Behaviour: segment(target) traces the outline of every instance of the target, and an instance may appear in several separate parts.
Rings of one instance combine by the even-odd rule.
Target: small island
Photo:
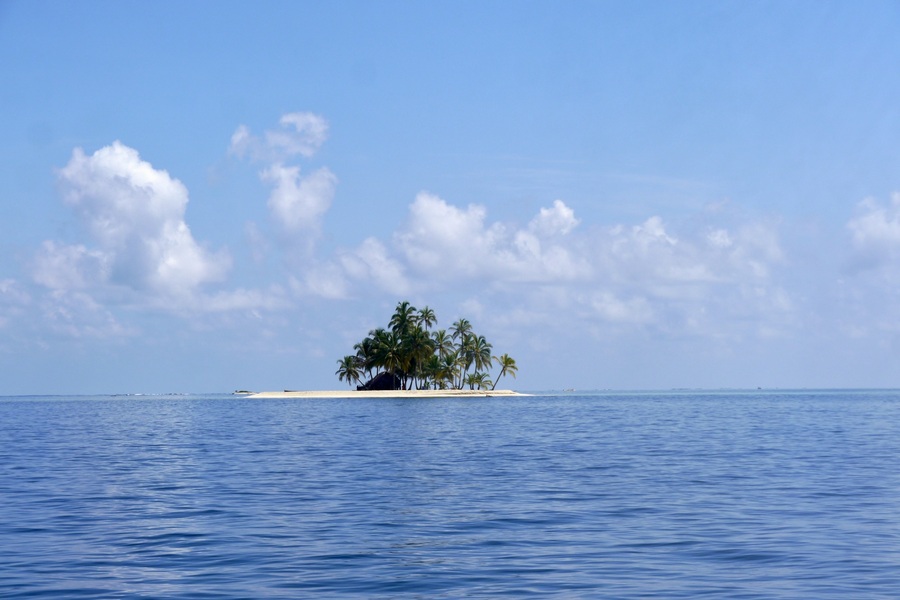
[[[506,375],[515,376],[517,370],[516,361],[507,354],[492,356],[493,347],[483,336],[475,333],[469,320],[460,317],[449,329],[432,330],[438,321],[435,312],[427,306],[419,310],[407,301],[398,302],[387,328],[374,329],[361,341],[354,346],[355,353],[338,360],[337,376],[351,385],[359,384],[365,376],[368,381],[356,387],[358,391],[443,390],[495,391],[496,383],[488,373],[495,362],[499,368],[496,381]]]
[[[338,360],[337,378],[357,388],[344,391],[304,391],[262,392],[250,396],[260,398],[286,397],[311,398],[385,397],[476,397],[521,395],[510,390],[496,390],[497,381],[508,375],[515,378],[518,368],[514,359],[507,354],[493,355],[493,346],[483,336],[475,333],[469,320],[461,317],[447,329],[434,329],[437,319],[434,311],[427,306],[419,310],[406,300],[398,303],[387,327],[371,330],[365,338],[353,346],[355,352]],[[495,364],[498,370],[495,380],[491,378],[490,370]]]
[[[291,390],[253,393],[248,395],[247,398],[260,399],[291,398],[296,399],[336,399],[359,398],[479,398],[509,396],[525,396],[529,395],[509,390],[470,390],[466,389],[426,390],[350,390],[320,390],[298,391]]]

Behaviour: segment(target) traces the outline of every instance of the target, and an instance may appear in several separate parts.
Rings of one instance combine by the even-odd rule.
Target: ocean
[[[900,597],[900,391],[844,390],[553,393],[486,399],[252,399],[222,394],[171,396],[0,397],[0,598],[600,598],[856,599]]]

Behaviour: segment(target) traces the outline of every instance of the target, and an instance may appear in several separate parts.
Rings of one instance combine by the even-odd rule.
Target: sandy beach
[[[294,391],[288,390],[282,391],[262,392],[247,394],[248,398],[435,398],[458,397],[475,397],[520,396],[526,395],[510,390],[464,390],[455,389],[451,390],[410,390],[376,391],[340,390],[332,391]]]

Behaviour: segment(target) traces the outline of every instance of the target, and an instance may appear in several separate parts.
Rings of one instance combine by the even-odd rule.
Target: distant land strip
[[[291,390],[249,393],[235,392],[251,398],[308,398],[312,399],[319,398],[412,398],[489,397],[523,396],[528,395],[510,390],[469,390],[452,389],[448,390],[382,390],[372,391],[354,390],[332,391],[295,391]]]

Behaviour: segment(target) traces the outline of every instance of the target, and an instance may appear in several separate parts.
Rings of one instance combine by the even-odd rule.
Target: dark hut
[[[394,373],[382,372],[375,376],[369,381],[362,385],[357,386],[357,391],[387,391],[400,390],[402,386],[402,382],[400,377]]]

